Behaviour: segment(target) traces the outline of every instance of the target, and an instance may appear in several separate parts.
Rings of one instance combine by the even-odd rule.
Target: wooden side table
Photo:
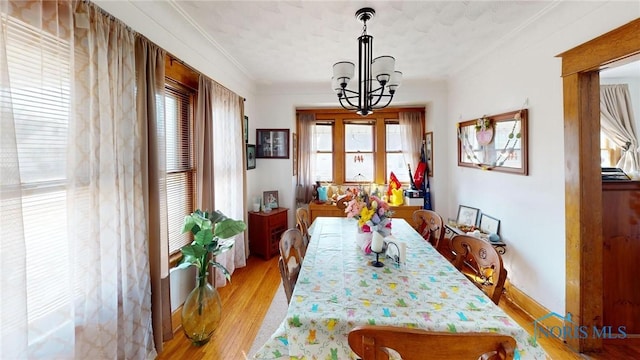
[[[279,243],[282,233],[287,230],[288,226],[288,215],[287,217],[288,208],[277,208],[267,212],[249,212],[249,222],[248,226],[250,253],[257,255],[267,260],[275,255],[279,254]]]
[[[335,204],[328,204],[311,202],[309,205],[310,218],[311,224],[318,217],[345,217],[346,213],[343,209],[339,209]],[[400,205],[402,206],[390,206],[393,213],[392,218],[404,218],[409,224],[413,226],[412,216],[414,211],[423,208],[420,206]]]

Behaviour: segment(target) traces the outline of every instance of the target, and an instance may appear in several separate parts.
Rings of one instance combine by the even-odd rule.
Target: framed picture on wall
[[[252,144],[246,144],[246,167],[248,170],[251,169],[255,169],[256,165],[256,146]]]
[[[292,160],[293,166],[293,176],[297,176],[298,168],[297,170],[298,162],[298,147],[297,149],[298,142],[297,135],[296,133],[292,133],[292,142],[293,162]]]
[[[256,129],[256,158],[272,158],[289,159],[289,129]]]
[[[248,143],[248,116],[245,115],[244,118],[243,126],[244,134],[244,140],[245,144]]]
[[[433,177],[433,172],[434,166],[433,168],[434,163],[433,158],[433,132],[428,132],[426,133],[425,134],[425,154],[428,170],[428,175],[429,177]]]

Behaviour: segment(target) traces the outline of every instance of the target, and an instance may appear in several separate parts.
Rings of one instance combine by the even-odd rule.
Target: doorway
[[[601,328],[603,315],[603,287],[602,266],[603,262],[602,187],[600,172],[599,153],[600,124],[599,115],[599,70],[615,62],[630,62],[640,56],[640,18],[559,55],[562,59],[563,94],[565,135],[565,213],[566,235],[566,311],[573,315],[574,323],[589,329],[589,336],[582,338],[568,338],[567,343],[572,349],[578,352],[598,351],[602,349],[602,340],[592,334],[591,329],[595,326]]]

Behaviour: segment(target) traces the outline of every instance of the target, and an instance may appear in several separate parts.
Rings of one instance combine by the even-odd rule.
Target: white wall
[[[256,94],[256,107],[258,115],[250,119],[250,143],[255,143],[255,128],[289,128],[291,133],[296,131],[296,121],[295,112],[297,108],[340,107],[337,98],[330,88],[330,78],[326,83],[309,85],[294,84],[259,87]],[[434,172],[435,178],[431,180],[431,188],[433,193],[446,192],[446,171],[444,167],[446,155],[445,142],[438,139],[439,134],[444,138],[445,129],[443,121],[446,117],[446,85],[442,82],[424,82],[417,84],[410,83],[401,85],[393,102],[394,106],[425,106],[427,129],[434,132]],[[251,199],[261,195],[264,190],[278,190],[281,206],[290,208],[289,219],[289,227],[294,225],[295,193],[295,179],[292,168],[292,158],[288,159],[257,159],[255,170],[248,171],[248,184],[249,206],[251,206]],[[436,207],[446,209],[447,201],[438,201],[438,195],[434,195],[433,200]]]
[[[509,45],[496,51],[453,77],[449,83],[448,101],[449,178],[452,184],[449,201],[450,216],[455,217],[454,209],[460,204],[479,208],[484,212],[501,220],[501,234],[508,245],[504,260],[512,283],[548,309],[562,314],[565,310],[565,245],[563,107],[562,97],[561,60],[557,55],[634,19],[640,15],[639,2],[562,2],[549,14],[542,15],[535,23],[535,28],[525,36],[517,36],[509,40]],[[495,114],[519,109],[526,100],[529,111],[529,177],[460,167],[456,166],[456,122],[480,117],[484,114]]]

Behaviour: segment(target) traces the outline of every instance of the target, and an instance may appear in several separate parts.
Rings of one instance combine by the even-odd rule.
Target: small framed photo
[[[433,169],[434,165],[433,156],[433,132],[428,132],[426,133],[425,134],[425,147],[426,145],[425,153],[427,165],[428,175],[429,177],[433,177]]]
[[[279,207],[278,198],[278,191],[266,191],[264,192],[263,193],[263,203],[265,208],[267,208],[274,209]]]
[[[458,225],[463,225],[474,226],[477,224],[479,212],[479,209],[462,205],[459,205],[458,213],[456,221]]]
[[[245,144],[248,143],[248,116],[245,115],[244,118],[243,126],[244,134],[244,140]]]
[[[246,167],[248,170],[253,169],[255,169],[256,165],[256,146],[252,144],[246,144]]]
[[[499,234],[499,232],[500,220],[497,219],[482,213],[480,217],[480,231],[490,234],[492,233]]]
[[[297,150],[298,142],[297,135],[296,133],[292,133],[292,145],[293,151],[292,149],[293,162],[292,160],[293,166],[293,176],[297,176],[298,170],[298,148]]]
[[[256,129],[256,158],[272,158],[289,159],[289,129]]]

